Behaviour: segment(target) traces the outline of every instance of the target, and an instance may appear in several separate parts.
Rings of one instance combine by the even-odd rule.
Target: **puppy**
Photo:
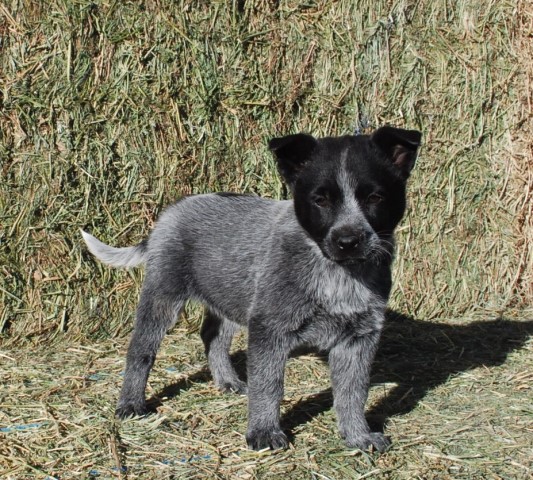
[[[168,207],[161,215],[149,237],[136,246],[113,249],[82,230],[88,249],[102,262],[115,267],[132,267],[145,263],[146,271],[127,359],[124,381],[116,412],[120,418],[146,414],[145,389],[149,373],[164,335],[174,324],[186,300],[190,299],[203,303],[207,310],[201,333],[214,383],[223,390],[248,394],[249,415],[246,438],[249,447],[256,450],[286,448],[289,442],[280,427],[280,402],[283,396],[284,368],[291,351],[301,346],[313,346],[328,354],[334,400],[340,433],[348,447],[384,451],[390,442],[382,433],[371,431],[364,416],[371,366],[377,348],[391,285],[391,268],[394,246],[393,233],[406,209],[406,182],[414,165],[421,138],[421,132],[385,126],[368,135],[317,139],[305,133],[272,139],[268,145],[276,158],[279,171],[292,192],[293,200],[278,201],[252,196],[222,193],[186,197]],[[248,327],[247,386],[237,375],[230,361],[229,350],[234,334],[243,326]]]

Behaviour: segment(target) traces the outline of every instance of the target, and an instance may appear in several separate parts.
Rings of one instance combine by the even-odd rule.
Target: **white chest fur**
[[[367,312],[370,306],[374,309],[385,308],[385,302],[379,297],[366,285],[351,274],[341,266],[325,258],[316,245],[316,250],[306,272],[306,283],[308,294],[325,310],[334,315],[352,315]]]

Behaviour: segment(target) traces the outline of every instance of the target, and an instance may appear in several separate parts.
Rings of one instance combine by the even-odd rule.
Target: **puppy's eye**
[[[323,208],[328,206],[332,203],[331,202],[329,195],[326,193],[323,193],[319,194],[315,194],[313,197],[313,202],[318,206]]]
[[[367,204],[374,205],[376,205],[382,202],[384,199],[381,195],[373,193],[374,194],[370,194],[367,198]]]

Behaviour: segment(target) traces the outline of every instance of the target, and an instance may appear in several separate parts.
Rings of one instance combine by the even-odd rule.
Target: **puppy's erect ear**
[[[287,183],[292,187],[299,173],[310,158],[310,156],[317,144],[317,140],[309,134],[300,133],[270,140],[268,146],[270,150],[274,155],[277,161],[278,169],[280,173]]]
[[[370,138],[373,143],[389,157],[393,164],[398,168],[400,173],[403,178],[407,179],[416,161],[417,151],[420,144],[422,133],[415,130],[407,130],[385,126],[378,129],[372,134]]]

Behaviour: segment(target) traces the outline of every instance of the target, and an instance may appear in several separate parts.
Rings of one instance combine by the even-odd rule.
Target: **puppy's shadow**
[[[148,409],[150,413],[156,413],[157,408],[161,407],[166,400],[176,397],[183,391],[187,390],[192,387],[196,383],[203,383],[209,381],[211,377],[208,368],[203,368],[203,369],[182,378],[178,381],[172,384],[166,386],[151,397],[146,400]]]
[[[450,376],[482,366],[495,366],[503,364],[510,353],[521,348],[533,333],[533,320],[523,321],[513,321],[501,319],[478,321],[460,325],[438,322],[422,321],[394,312],[389,312],[376,358],[373,367],[372,383],[397,383],[391,390],[367,411],[367,418],[373,430],[382,430],[388,417],[409,413],[430,390],[446,382]],[[306,423],[333,406],[332,389],[327,389],[303,399],[289,409],[282,417],[281,426],[292,441],[296,427]],[[147,401],[153,410],[162,404],[162,399],[174,397],[197,382],[207,382],[212,378],[207,367],[165,388]],[[246,379],[246,352],[240,351],[232,355],[232,360],[240,377]]]
[[[158,407],[162,406],[165,400],[173,398],[179,395],[181,391],[187,390],[197,383],[206,383],[212,380],[212,376],[207,366],[190,375],[184,377],[176,382],[165,387],[147,400],[147,406],[150,412],[155,413]],[[240,379],[246,382],[246,351],[240,350],[231,355],[231,361]]]
[[[367,420],[373,430],[383,430],[386,420],[390,417],[407,413],[414,409],[420,400],[432,389],[446,382],[450,376],[482,366],[495,366],[503,364],[510,353],[522,347],[533,332],[533,321],[514,321],[499,319],[473,322],[461,325],[417,320],[394,312],[389,312],[378,352],[373,367],[372,383],[394,383],[398,384],[367,411]],[[282,418],[282,426],[291,437],[295,428],[309,421],[316,416],[332,407],[333,401],[331,388],[304,399],[292,407]]]

